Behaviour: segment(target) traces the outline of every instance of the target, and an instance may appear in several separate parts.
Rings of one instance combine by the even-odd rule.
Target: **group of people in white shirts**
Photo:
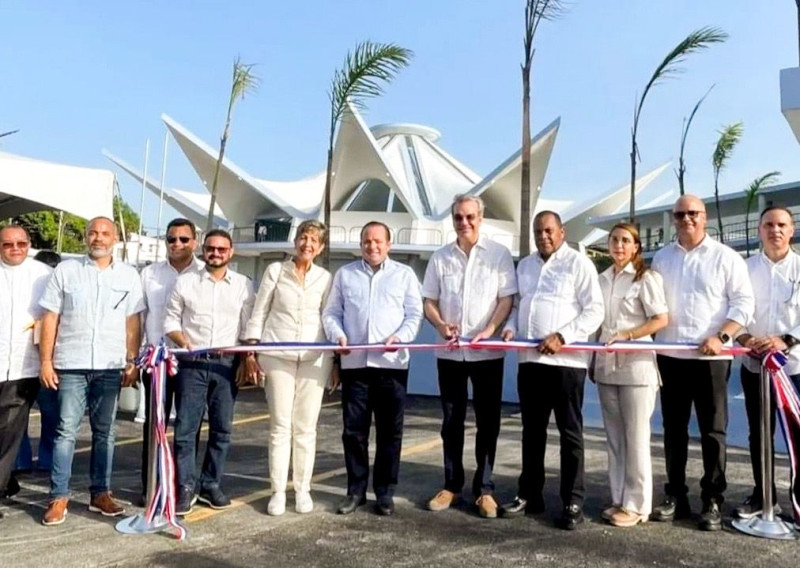
[[[788,353],[787,374],[800,387],[800,258],[790,249],[795,227],[791,211],[778,205],[765,208],[759,219],[761,251],[748,259],[705,234],[706,212],[702,200],[685,194],[672,207],[677,239],[657,252],[649,269],[645,267],[637,227],[621,222],[609,233],[608,246],[613,265],[599,275],[592,261],[569,246],[558,213],[542,210],[532,222],[536,251],[515,265],[508,249],[480,234],[484,205],[478,196],[457,195],[450,209],[457,240],[433,252],[421,284],[411,268],[389,258],[392,231],[380,221],[369,222],[361,231],[361,258],[330,273],[313,262],[326,246],[326,226],[306,220],[297,228],[292,257],[267,266],[256,292],[250,280],[229,268],[235,250],[229,234],[219,229],[204,234],[201,261],[193,255],[198,244],[194,224],[182,218],[171,221],[167,228],[168,259],[137,272],[110,257],[116,236],[113,221],[100,217],[88,223],[88,256],[59,264],[53,272],[26,257],[30,239],[22,226],[1,228],[0,318],[12,324],[0,326],[0,410],[15,426],[0,432],[0,489],[7,488],[28,411],[39,387],[58,391],[58,424],[45,525],[61,524],[66,519],[75,435],[86,407],[93,427],[89,510],[113,517],[124,511],[110,491],[118,390],[139,380],[134,362],[142,343],[157,343],[163,336],[179,351],[179,374],[167,381],[166,405],[175,405],[176,512],[188,515],[197,500],[219,510],[231,505],[222,488],[238,387],[263,383],[270,409],[269,470],[272,492],[266,512],[279,516],[286,511],[290,469],[296,513],[312,512],[311,481],[316,450],[316,426],[325,389],[341,387],[347,494],[335,510],[350,515],[367,502],[370,427],[374,418],[376,441],[372,480],[377,515],[392,515],[399,470],[410,353],[401,344],[413,342],[424,316],[438,332],[437,369],[442,412],[443,480],[426,507],[439,512],[461,501],[466,479],[463,456],[469,382],[476,424],[475,468],[470,489],[478,514],[484,518],[544,513],[545,457],[548,424],[553,413],[560,437],[560,500],[556,525],[570,531],[584,522],[584,453],[582,409],[586,376],[597,383],[608,444],[610,496],[601,517],[612,525],[626,528],[651,520],[666,522],[691,516],[686,475],[691,409],[697,415],[703,459],[699,529],[721,530],[726,468],[727,388],[733,359],[722,350],[735,342],[750,349],[742,371],[754,475],[754,492],[733,514],[746,519],[761,512],[758,384],[759,356],[776,349]],[[522,421],[522,460],[516,498],[499,505],[492,476],[500,428],[504,351],[458,348],[464,338],[475,344],[488,338],[541,340],[535,348],[520,350],[517,383]],[[594,357],[562,348],[573,342],[653,341],[697,344],[694,351],[599,352]],[[667,479],[662,502],[654,508],[649,423],[660,391]],[[338,354],[299,348],[237,355],[219,349],[233,344],[337,343]],[[201,469],[196,471],[199,431],[206,411],[209,432]],[[382,350],[347,349],[353,344],[385,344]],[[149,483],[143,444],[142,494]]]

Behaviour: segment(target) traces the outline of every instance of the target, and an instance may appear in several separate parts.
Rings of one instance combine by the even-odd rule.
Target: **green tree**
[[[696,103],[688,119],[689,120],[684,119],[684,125],[681,139],[679,161],[679,166],[676,175],[678,179],[680,196],[685,194],[685,176],[686,168],[684,158],[685,145],[690,127],[695,116],[699,108],[703,102],[715,85],[712,85],[700,99]]]
[[[630,222],[635,223],[635,198],[636,168],[639,155],[637,140],[638,127],[643,105],[651,88],[664,79],[674,76],[681,71],[679,65],[690,54],[708,47],[712,44],[723,42],[728,38],[727,34],[718,28],[704,27],[691,33],[678,44],[664,59],[656,69],[647,84],[634,110],[634,118],[631,133],[631,150],[630,154],[631,168],[630,199]]]
[[[342,67],[335,71],[328,94],[331,106],[327,160],[326,180],[323,198],[323,221],[330,231],[331,199],[331,192],[333,173],[333,146],[337,128],[349,102],[358,108],[364,109],[366,99],[381,95],[384,91],[384,87],[396,76],[397,72],[408,65],[413,55],[412,51],[394,44],[382,44],[365,41],[356,45],[354,51],[347,53]],[[322,263],[324,267],[329,267],[331,246],[324,247]]]
[[[215,167],[211,190],[211,197],[207,219],[206,232],[213,228],[215,207],[217,198],[219,174],[224,157],[226,147],[230,132],[230,128],[233,110],[236,101],[243,98],[247,93],[256,91],[261,81],[253,72],[254,64],[243,64],[238,56],[233,65],[232,84],[227,110],[226,120],[220,142],[219,154]]]
[[[717,219],[720,242],[724,242],[722,219],[719,198],[719,177],[734,149],[740,140],[743,132],[743,122],[738,122],[723,127],[719,132],[719,137],[712,155],[712,165],[714,173],[714,190],[715,204],[717,211]]]
[[[519,255],[521,259],[530,254],[531,209],[530,166],[530,150],[531,146],[530,123],[530,78],[534,52],[534,40],[539,23],[543,20],[552,20],[561,15],[565,9],[564,3],[558,0],[526,0],[525,13],[524,59],[521,65],[523,91],[522,110],[521,184],[520,233]]]
[[[766,186],[776,181],[780,175],[780,171],[772,171],[753,180],[745,190],[746,198],[745,226],[746,246],[746,256],[749,257],[750,253],[749,226],[749,219],[750,213],[757,200],[758,193]]]

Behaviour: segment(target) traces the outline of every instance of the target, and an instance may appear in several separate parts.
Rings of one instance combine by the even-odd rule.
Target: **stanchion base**
[[[147,522],[145,514],[139,514],[134,516],[128,517],[118,522],[115,527],[118,532],[125,534],[146,534],[159,532],[171,528],[168,522],[161,516],[156,516],[152,522]]]
[[[762,538],[785,540],[794,540],[798,538],[798,533],[790,524],[783,521],[778,518],[768,521],[764,520],[761,515],[759,515],[747,520],[737,519],[732,522],[733,527],[742,532],[749,535]]]

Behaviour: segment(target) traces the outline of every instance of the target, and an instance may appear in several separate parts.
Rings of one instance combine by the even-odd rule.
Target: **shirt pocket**
[[[64,288],[64,310],[74,311],[81,310],[85,310],[89,294],[89,289],[87,286],[74,285]]]
[[[367,300],[364,291],[358,287],[349,287],[344,289],[344,298],[345,312],[347,308],[356,309],[359,311],[363,308]]]
[[[112,311],[117,311],[124,314],[126,313],[127,301],[129,299],[131,291],[131,286],[117,285],[111,287],[111,291],[109,299],[109,306]]]
[[[390,288],[384,288],[379,291],[378,299],[378,305],[380,309],[402,310],[404,304],[405,292],[401,290]]]

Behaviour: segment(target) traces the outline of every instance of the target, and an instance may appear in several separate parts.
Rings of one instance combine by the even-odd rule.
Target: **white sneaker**
[[[314,507],[312,499],[309,492],[296,492],[295,497],[295,508],[296,512],[300,514],[304,514],[312,512]]]
[[[286,495],[284,491],[274,492],[270,499],[267,510],[268,514],[272,516],[279,516],[285,513],[286,505]]]

